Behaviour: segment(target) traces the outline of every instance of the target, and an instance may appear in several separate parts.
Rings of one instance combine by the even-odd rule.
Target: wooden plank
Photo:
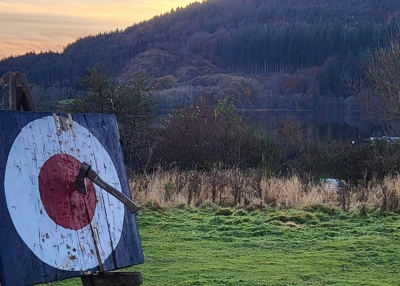
[[[92,194],[82,198],[74,191],[68,192],[78,164],[84,160],[89,161],[100,176],[129,197],[130,193],[117,132],[115,117],[111,115],[93,114],[54,115],[49,113],[6,111],[0,111],[0,214],[3,219],[0,225],[0,277],[3,285],[30,285],[80,276],[86,271],[95,272],[99,270],[101,264],[106,272],[142,263],[144,259],[137,227],[136,216],[127,212],[122,204],[97,187],[92,190]],[[59,175],[50,175],[51,171]],[[54,186],[46,188],[47,184]]]
[[[16,110],[17,108],[17,93],[15,81],[15,77],[13,72],[7,72],[7,73],[3,75],[2,81],[3,87],[3,108],[7,110]]]
[[[29,84],[26,76],[25,73],[23,73],[18,75],[19,80],[21,81],[22,87],[22,98],[21,105],[23,110],[26,111],[37,111],[37,107]]]
[[[3,99],[2,97],[3,108],[7,110],[20,110],[22,106],[23,111],[37,111],[37,107],[32,94],[26,75],[23,73],[15,72],[7,72],[2,78],[0,84],[3,84]]]

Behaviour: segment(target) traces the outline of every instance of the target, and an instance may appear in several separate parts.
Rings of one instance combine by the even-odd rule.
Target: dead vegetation
[[[160,209],[185,205],[190,206],[200,206],[209,205],[225,207],[236,207],[250,209],[280,208],[285,209],[303,209],[316,210],[325,209],[331,211],[341,210],[346,211],[358,210],[362,214],[376,210],[400,212],[400,176],[388,177],[381,183],[371,183],[354,187],[347,185],[341,185],[334,189],[331,185],[318,182],[302,182],[297,175],[289,178],[265,177],[260,170],[252,170],[244,172],[237,169],[221,170],[208,172],[194,171],[164,170],[160,168],[151,174],[132,176],[130,185],[134,201],[141,205],[156,209]]]

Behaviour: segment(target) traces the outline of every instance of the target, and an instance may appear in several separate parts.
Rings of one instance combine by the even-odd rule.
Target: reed
[[[260,170],[240,171],[239,169],[217,170],[209,172],[195,171],[181,171],[177,169],[171,169],[167,170],[159,168],[152,173],[146,175],[140,174],[131,176],[130,183],[133,199],[141,205],[156,209],[183,206],[195,206],[212,205],[224,207],[254,208],[263,209],[267,208],[298,209],[320,206],[327,208],[335,208],[347,211],[360,210],[361,213],[379,209],[383,211],[400,211],[400,176],[387,177],[381,183],[371,182],[367,184],[359,184],[353,187],[344,183],[333,186],[322,181],[313,182],[301,180],[299,176],[286,177],[272,177],[264,176]]]

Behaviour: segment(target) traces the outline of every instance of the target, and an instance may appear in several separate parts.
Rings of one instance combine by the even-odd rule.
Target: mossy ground
[[[266,211],[249,211],[211,208],[201,209],[176,208],[156,211],[143,210],[138,218],[140,232],[145,258],[145,264],[132,267],[128,271],[141,271],[146,286],[165,285],[351,285],[400,285],[400,214],[371,214],[363,217],[356,213],[293,211],[274,210]],[[53,285],[79,285],[80,279],[72,279],[63,282],[53,283]]]

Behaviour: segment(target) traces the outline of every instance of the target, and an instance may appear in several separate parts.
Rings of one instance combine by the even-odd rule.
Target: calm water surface
[[[380,127],[374,124],[370,121],[364,118],[360,111],[339,111],[317,110],[294,110],[272,109],[261,109],[259,110],[241,110],[240,113],[247,122],[252,123],[268,132],[273,132],[279,128],[285,120],[290,120],[299,124],[312,130],[314,134],[320,137],[325,137],[329,133],[333,138],[338,139],[352,140],[357,139],[368,138],[380,132]]]

